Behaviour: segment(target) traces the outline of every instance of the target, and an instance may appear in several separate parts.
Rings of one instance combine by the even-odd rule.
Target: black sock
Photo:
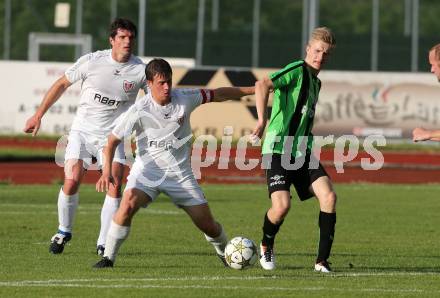
[[[284,220],[277,224],[273,224],[268,218],[267,213],[265,215],[263,229],[262,227],[263,233],[262,244],[265,246],[273,246],[276,234],[278,233],[280,227],[283,223]]]
[[[319,245],[318,256],[316,262],[318,263],[322,261],[327,261],[330,255],[331,250],[334,237],[336,220],[336,213],[327,213],[320,211],[319,218],[320,237],[319,241]]]

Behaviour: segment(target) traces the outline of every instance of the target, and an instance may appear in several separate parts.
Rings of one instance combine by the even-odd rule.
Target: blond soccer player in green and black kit
[[[294,62],[267,77],[256,82],[255,89],[258,123],[252,135],[261,138],[266,124],[266,113],[269,93],[273,91],[273,105],[269,123],[262,149],[263,163],[267,168],[266,172],[269,195],[272,203],[265,215],[263,226],[263,235],[260,247],[260,264],[265,270],[275,270],[274,239],[291,206],[290,186],[293,184],[300,200],[305,200],[314,196],[318,199],[320,206],[319,223],[320,235],[318,253],[314,267],[316,271],[327,273],[332,272],[328,262],[334,236],[336,219],[336,196],[329,178],[323,167],[312,154],[313,136],[311,132],[313,124],[316,103],[318,99],[321,83],[317,76],[335,45],[335,39],[331,30],[325,27],[321,27],[314,30],[307,45],[305,59]]]

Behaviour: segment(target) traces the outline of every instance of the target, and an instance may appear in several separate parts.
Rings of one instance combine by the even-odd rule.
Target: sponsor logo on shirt
[[[103,96],[97,93],[95,93],[94,100],[103,104],[110,106],[116,106],[116,107],[122,102],[111,99],[105,96]]]
[[[121,74],[120,75],[120,70],[118,70],[116,69],[113,74],[116,76],[120,76]]]
[[[270,186],[281,185],[281,184],[285,184],[284,177],[283,175],[277,175],[270,177],[271,178],[269,179],[274,181],[270,183]]]
[[[131,81],[124,80],[123,84],[123,88],[125,92],[129,92],[130,90],[134,89],[135,85],[135,82]]]
[[[182,138],[184,139],[177,138],[176,139],[170,140],[148,140],[147,145],[148,143],[148,147],[157,149],[159,148],[169,151],[167,150],[174,149],[178,149],[188,141],[188,138]]]
[[[151,147],[158,148],[162,148],[166,150],[168,150],[173,147],[173,140],[162,140],[158,141],[154,140],[150,140],[149,142],[148,140],[148,146]]]
[[[178,119],[177,122],[179,125],[183,125],[185,119],[185,115],[184,115]]]

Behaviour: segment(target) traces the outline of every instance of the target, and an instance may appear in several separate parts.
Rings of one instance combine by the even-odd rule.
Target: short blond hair
[[[324,42],[330,45],[332,48],[336,46],[336,40],[334,35],[331,29],[327,27],[317,27],[319,28],[315,28],[311,34],[309,42],[313,40],[323,41]]]
[[[432,51],[434,52],[434,56],[436,60],[440,62],[440,43],[435,45],[430,49],[430,53]]]

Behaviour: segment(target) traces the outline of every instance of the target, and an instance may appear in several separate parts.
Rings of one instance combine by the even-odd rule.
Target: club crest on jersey
[[[124,80],[123,84],[123,88],[125,92],[129,92],[130,90],[134,89],[135,85],[135,83],[131,81]]]
[[[181,116],[183,117],[178,118],[177,122],[180,126],[183,125],[185,119],[185,115]]]

